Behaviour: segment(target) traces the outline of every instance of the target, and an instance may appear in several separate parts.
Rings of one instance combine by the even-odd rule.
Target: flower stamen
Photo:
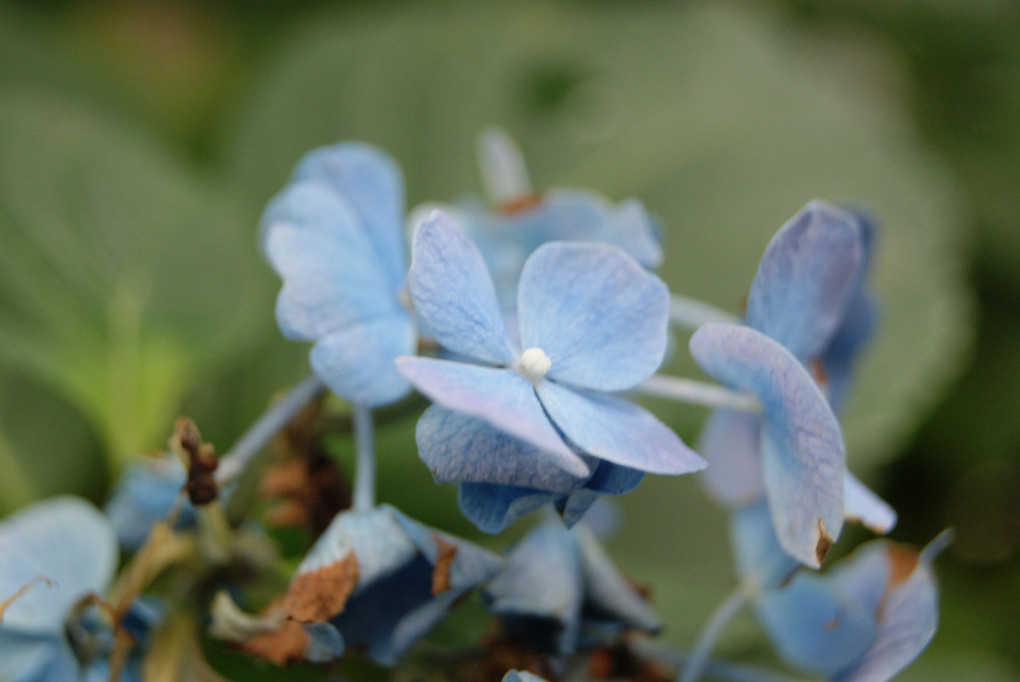
[[[547,373],[551,367],[551,361],[544,351],[540,348],[536,347],[532,347],[525,350],[521,356],[519,368],[533,382],[542,379]]]

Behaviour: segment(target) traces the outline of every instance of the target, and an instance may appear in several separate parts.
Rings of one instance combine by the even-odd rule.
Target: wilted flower
[[[399,169],[387,155],[367,145],[347,142],[313,151],[301,160],[288,186],[269,204],[263,217],[261,238],[267,257],[284,282],[276,306],[278,324],[287,338],[314,342],[310,358],[313,370],[336,394],[353,403],[375,406],[393,402],[409,392],[409,385],[393,368],[393,358],[415,352],[417,337],[413,319],[404,302],[406,263],[403,229],[403,184]]]

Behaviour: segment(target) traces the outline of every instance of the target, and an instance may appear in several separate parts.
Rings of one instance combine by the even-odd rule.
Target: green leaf
[[[267,291],[251,233],[209,182],[189,175],[185,166],[128,126],[60,100],[10,90],[0,92],[0,226],[4,247],[0,252],[0,359],[27,369],[64,394],[94,421],[111,455],[121,458],[161,445],[184,392],[218,361],[250,343],[250,332],[268,310],[249,303]]]
[[[635,194],[663,219],[668,249],[663,274],[674,290],[736,311],[769,237],[807,201],[816,197],[868,206],[882,223],[875,283],[882,300],[882,330],[866,358],[844,420],[852,465],[859,469],[891,456],[952,375],[969,335],[969,298],[961,276],[961,226],[952,186],[936,160],[923,152],[893,98],[836,81],[840,73],[825,46],[813,45],[763,15],[731,8],[650,5],[589,7],[585,13],[563,6],[531,4],[507,9],[469,5],[413,9],[386,21],[371,12],[318,19],[297,35],[251,101],[228,151],[230,174],[251,206],[260,206],[281,187],[295,161],[311,147],[347,138],[360,138],[385,147],[404,165],[411,200],[454,198],[478,184],[473,165],[474,136],[485,124],[501,123],[520,139],[538,187],[568,184],[597,187],[616,200]],[[663,411],[681,431],[692,431],[700,412],[666,407]],[[881,70],[889,66],[866,48],[856,48]]]

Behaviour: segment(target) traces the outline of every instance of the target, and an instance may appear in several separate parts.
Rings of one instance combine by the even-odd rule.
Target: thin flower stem
[[[744,585],[740,585],[718,606],[709,619],[701,633],[688,661],[683,667],[682,674],[678,676],[677,682],[695,682],[705,670],[709,655],[722,632],[729,623],[740,611],[748,601],[749,592]]]
[[[718,407],[747,412],[759,412],[761,408],[757,400],[749,394],[734,391],[717,385],[689,379],[656,374],[647,379],[632,390],[645,394],[683,402],[713,407]]]
[[[309,403],[325,389],[324,385],[315,375],[311,375],[295,386],[281,399],[277,401],[266,410],[228,452],[221,457],[215,474],[215,480],[221,488],[237,480],[257,453]]]
[[[354,511],[361,512],[369,511],[375,506],[376,468],[374,446],[372,413],[369,408],[355,405],[353,410],[354,420],[354,432],[356,451],[356,462],[355,481],[352,504]]]
[[[690,329],[694,329],[706,323],[720,323],[735,324],[740,322],[739,317],[707,303],[683,296],[673,295],[670,308],[670,318],[674,325]]]

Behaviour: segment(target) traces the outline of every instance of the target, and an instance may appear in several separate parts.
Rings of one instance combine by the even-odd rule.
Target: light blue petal
[[[546,682],[545,679],[526,671],[510,670],[504,676],[501,682]]]
[[[864,543],[850,555],[833,566],[833,570],[827,575],[832,591],[848,603],[856,604],[861,612],[871,614],[877,622],[881,604],[886,595],[891,575],[891,552],[901,553],[906,551],[915,556],[913,550],[903,550],[892,543],[882,540]]]
[[[655,372],[665,354],[670,300],[666,286],[619,249],[608,245],[551,243],[537,249],[523,266],[518,294],[518,314],[523,348],[537,347],[542,349],[552,362],[548,377],[579,387],[605,391],[625,390],[639,383]]]
[[[484,482],[533,488],[554,493],[566,493],[580,485],[583,479],[568,473],[554,463],[554,459],[531,444],[508,435],[483,421],[433,404],[425,412],[416,425],[416,438],[419,455],[429,469],[437,483],[450,482]]]
[[[618,570],[597,540],[593,532],[584,524],[580,524],[571,529],[581,558],[581,569],[585,584],[585,598],[587,609],[601,624],[610,624],[616,629],[638,628],[650,633],[658,632],[662,627],[661,621],[648,602]]]
[[[764,496],[759,451],[761,421],[759,415],[724,409],[716,409],[710,415],[702,428],[697,451],[708,461],[708,466],[701,475],[701,479],[716,500],[725,506],[736,507],[751,504]]]
[[[483,532],[491,534],[500,533],[521,517],[560,497],[560,495],[529,488],[485,483],[461,483],[458,488],[458,504],[463,514]]]
[[[831,405],[835,411],[840,410],[850,386],[857,357],[872,337],[878,324],[878,305],[868,291],[861,291],[858,295],[853,297],[847,308],[841,327],[837,331],[828,347],[820,357],[825,379],[825,389]]]
[[[506,433],[529,442],[548,454],[550,460],[565,471],[579,477],[588,477],[589,466],[564,443],[546,416],[530,381],[515,370],[492,368],[420,357],[402,357],[397,360],[398,370],[424,395],[442,406],[483,420]]]
[[[561,523],[556,521],[542,524],[529,532],[515,547],[507,559],[505,569],[498,574],[486,588],[483,595],[490,611],[503,617],[505,629],[510,633],[527,637],[540,647],[561,654],[571,654],[576,646],[583,600],[583,580],[579,554],[574,540]]]
[[[578,391],[560,385],[553,381],[541,381],[536,388],[542,404],[552,420],[572,443],[585,453],[645,472],[664,474],[685,474],[705,468],[705,461],[682,442],[676,434],[643,408],[615,397]]]
[[[310,360],[313,371],[335,393],[349,402],[360,405],[374,407],[389,404],[405,396],[410,390],[410,386],[397,370],[394,362],[397,357],[415,352],[417,340],[416,330],[410,316],[401,309],[392,313],[363,322],[357,322],[325,336],[314,345],[311,351]]]
[[[897,515],[890,505],[876,495],[847,470],[844,475],[844,503],[845,515],[847,519],[858,521],[875,532],[885,534],[892,530],[897,521]]]
[[[56,637],[47,637],[21,634],[10,629],[5,621],[0,632],[0,680],[7,682],[38,682],[57,661],[60,654],[60,645]]]
[[[845,450],[839,425],[825,398],[805,368],[786,348],[756,330],[740,325],[709,324],[701,327],[692,335],[689,346],[693,357],[705,372],[728,387],[752,393],[762,406],[763,423],[760,454],[763,480],[777,536],[786,551],[806,565],[818,568],[830,544],[838,537],[843,521],[843,478],[845,470]]]
[[[607,460],[596,460],[598,463],[590,478],[583,485],[570,492],[564,501],[560,502],[562,520],[567,527],[573,527],[604,494],[621,495],[635,489],[643,478],[644,472],[613,463]]]
[[[451,351],[473,359],[503,365],[513,365],[517,359],[517,350],[513,347],[502,317],[493,284],[481,254],[471,241],[441,212],[436,211],[416,228],[412,248],[412,263],[409,275],[409,292],[423,332]]]
[[[823,576],[800,572],[783,589],[765,593],[757,606],[756,613],[782,658],[792,665],[826,677],[833,675],[861,657],[876,640],[877,627],[872,615],[860,610],[857,604],[845,601],[831,589],[831,585]]]
[[[929,566],[923,560],[905,581],[893,588],[883,604],[877,640],[864,656],[845,671],[836,676],[836,682],[883,682],[893,677],[917,657],[925,648],[934,634],[938,618],[938,596],[936,582]]]
[[[266,248],[270,261],[284,282],[276,304],[277,321],[285,336],[293,339],[314,340],[355,323],[392,313],[398,307],[397,290],[388,280],[378,258],[349,206],[323,186],[315,183],[301,183],[287,189],[287,200],[295,205],[295,213],[290,222],[282,222],[273,226],[267,235]]]
[[[645,268],[654,269],[661,265],[663,258],[663,249],[657,234],[653,219],[649,216],[641,202],[636,199],[629,199],[620,203],[616,209],[610,223],[610,227],[603,240],[624,250]]]
[[[384,152],[374,147],[359,142],[345,142],[315,150],[303,157],[294,172],[293,181],[312,180],[326,184],[351,205],[372,245],[393,289],[403,285],[407,270],[403,230],[404,208],[404,191],[402,175],[398,164]]]
[[[774,531],[770,512],[767,503],[761,502],[736,510],[731,517],[730,529],[732,550],[734,555],[738,575],[741,581],[751,581],[758,590],[776,589],[798,568],[799,564],[782,549]]]
[[[0,523],[0,599],[5,599],[18,591],[21,587],[40,576],[53,581],[53,586],[37,583],[9,606],[4,615],[3,628],[23,633],[58,634],[62,632],[62,624],[70,609],[79,599],[90,593],[102,593],[110,582],[116,567],[118,550],[115,532],[106,517],[85,500],[69,497],[59,497],[37,503],[18,511]]]
[[[187,475],[180,459],[172,453],[164,453],[158,456],[145,458],[129,467],[117,481],[113,493],[103,509],[116,531],[120,544],[129,549],[138,549],[147,538],[154,522],[165,519],[182,494]],[[194,507],[185,499],[181,505],[176,527],[183,527],[194,523]]]
[[[342,634],[329,622],[307,624],[303,626],[309,638],[304,651],[304,659],[314,663],[326,663],[341,657],[345,650],[345,644]]]
[[[746,315],[747,324],[777,341],[788,349],[802,362],[816,357],[826,348],[841,322],[863,253],[859,225],[853,214],[816,200],[808,204],[778,231],[766,249],[748,295]]]
[[[489,127],[482,131],[477,140],[477,152],[480,170],[487,197],[493,203],[498,205],[531,195],[532,189],[528,171],[521,150],[515,141],[503,128]]]

